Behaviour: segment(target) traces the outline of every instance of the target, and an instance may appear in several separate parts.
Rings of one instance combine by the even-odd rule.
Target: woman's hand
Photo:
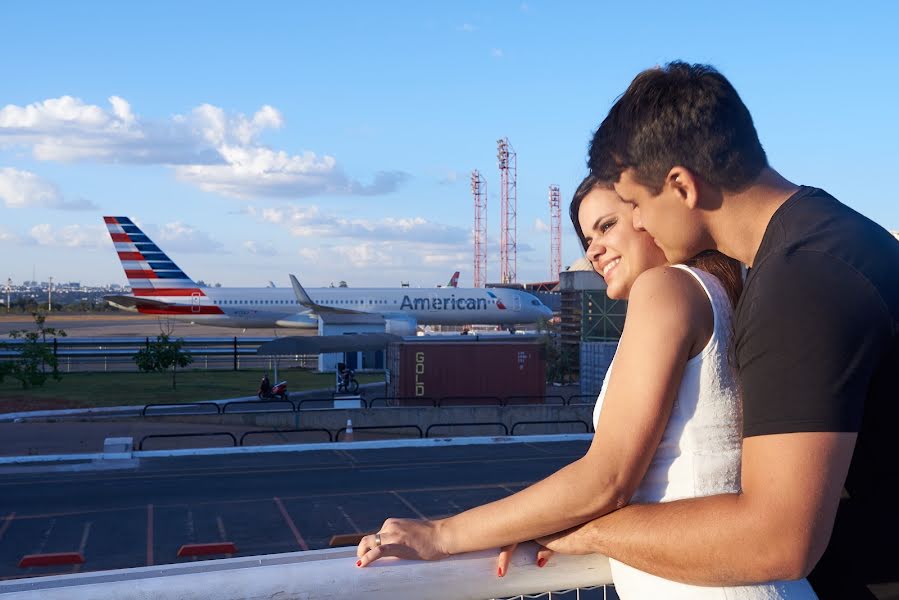
[[[502,548],[498,557],[497,567],[497,576],[504,577],[508,571],[511,558],[518,544],[513,544]],[[538,567],[542,568],[547,562],[552,555],[553,551],[541,545],[537,553],[535,561]]]
[[[426,520],[396,519],[392,518],[386,520],[377,534],[364,536],[357,547],[357,567],[364,567],[385,556],[393,556],[404,559],[427,560],[438,560],[449,555],[443,548],[440,532],[439,522]]]

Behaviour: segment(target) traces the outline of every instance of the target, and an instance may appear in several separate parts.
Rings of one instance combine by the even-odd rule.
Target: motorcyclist
[[[267,375],[268,374],[264,374],[261,381],[259,391],[259,395],[263,397],[269,396],[271,392],[271,385]]]

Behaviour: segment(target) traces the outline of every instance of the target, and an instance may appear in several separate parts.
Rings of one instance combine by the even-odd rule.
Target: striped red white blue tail
[[[140,312],[159,314],[221,314],[221,310],[215,306],[210,306],[202,289],[189,277],[127,217],[112,217],[108,216],[104,219],[135,298],[144,298],[164,302],[171,305],[166,307],[145,305],[136,306]],[[185,301],[189,296],[189,303]]]

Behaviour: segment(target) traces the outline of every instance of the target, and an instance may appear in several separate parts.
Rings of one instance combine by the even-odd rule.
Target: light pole
[[[12,284],[11,278],[8,278],[6,284],[6,301],[7,313],[11,312],[10,311],[10,300],[11,282]]]
[[[48,278],[48,313],[52,311],[52,288],[53,278],[52,276]]]

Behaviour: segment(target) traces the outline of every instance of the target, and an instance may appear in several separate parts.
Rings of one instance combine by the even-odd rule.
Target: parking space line
[[[225,543],[227,540],[227,536],[224,524],[221,515],[217,515],[217,525],[221,540]],[[228,553],[226,555],[227,558],[231,558],[234,554]]]
[[[279,497],[274,497],[273,499],[292,532],[298,544],[303,551],[308,551],[309,547],[303,538]]]
[[[362,533],[360,529],[357,525],[345,511],[343,507],[337,504],[338,511],[341,513],[348,523],[353,529],[355,533]]]
[[[15,517],[16,513],[12,512],[5,517],[2,526],[0,526],[0,541],[3,537],[8,528]]]
[[[154,543],[153,537],[154,525],[153,521],[154,517],[154,509],[153,504],[147,504],[147,544],[146,548],[147,562],[147,566],[152,566],[154,563],[153,547]]]
[[[79,545],[78,554],[83,557],[86,545],[90,532],[92,526],[92,522],[88,521],[85,525],[82,537]],[[73,568],[73,573],[77,573],[80,571],[82,563],[77,563]]]
[[[428,518],[424,515],[413,505],[401,495],[395,491],[391,490],[390,492],[411,510],[421,519],[428,520]]]

